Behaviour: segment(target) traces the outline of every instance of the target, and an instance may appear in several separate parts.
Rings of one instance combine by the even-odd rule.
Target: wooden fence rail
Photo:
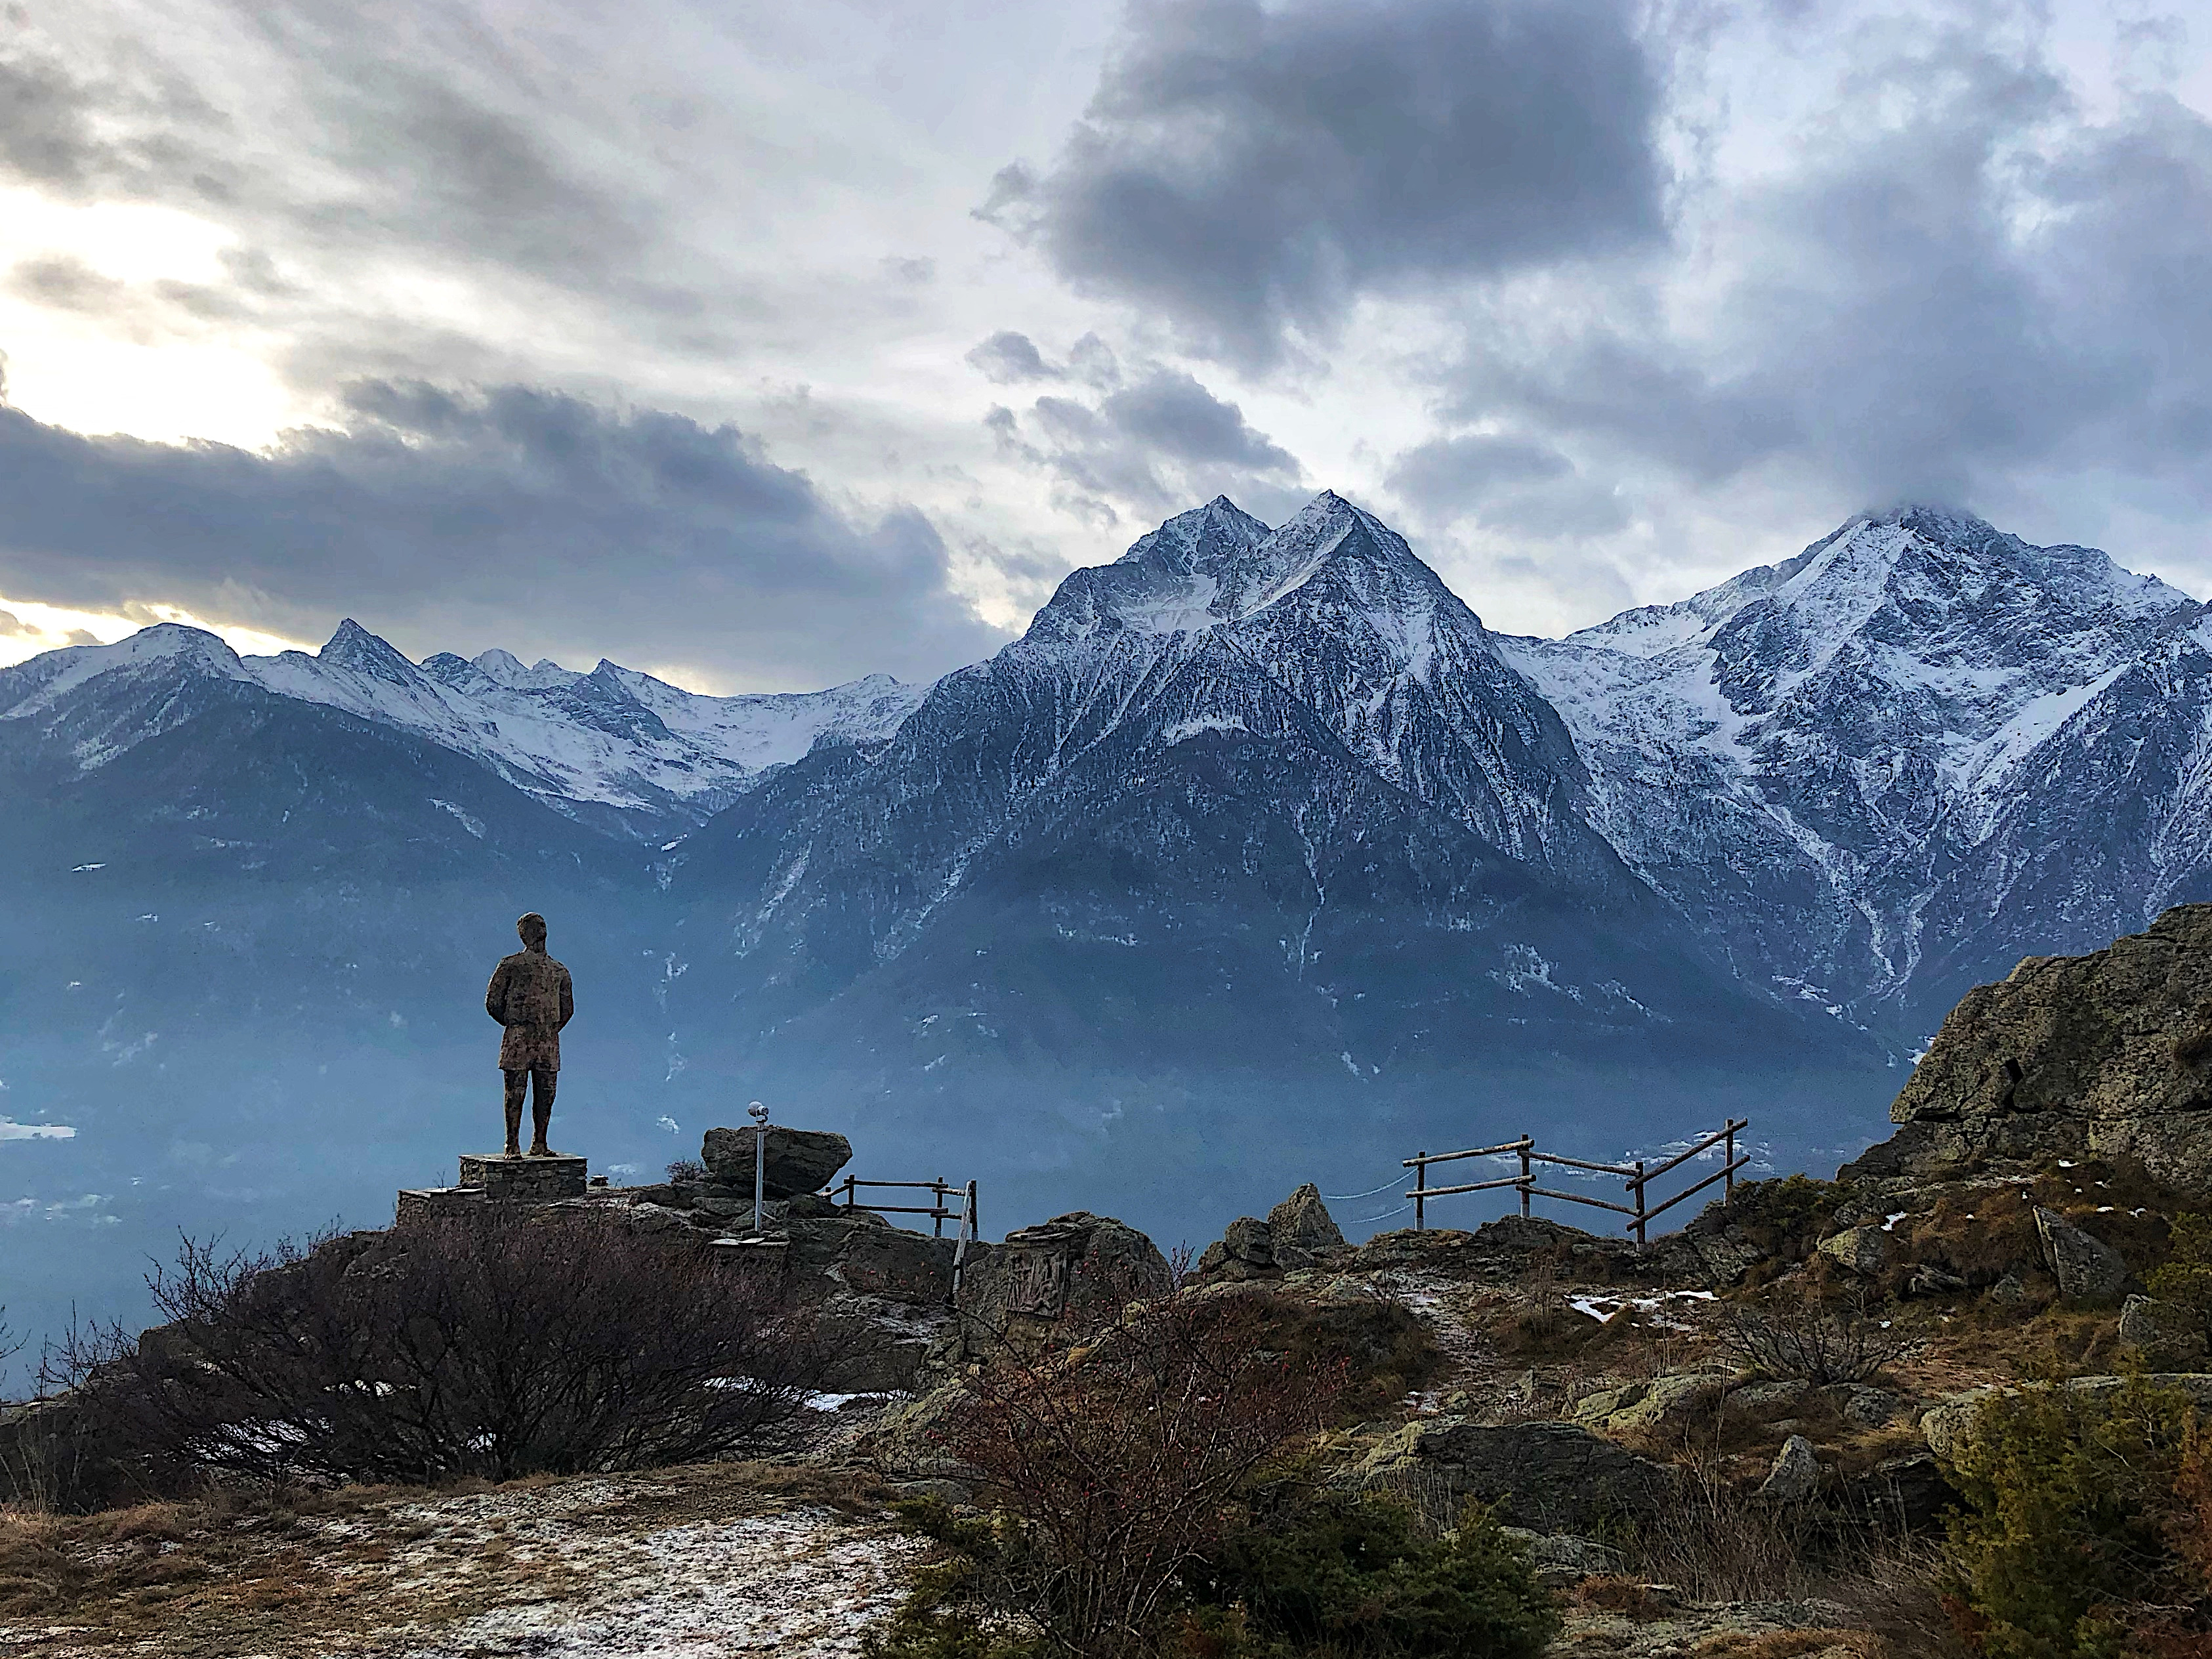
[[[1633,1232],[1639,1246],[1646,1244],[1649,1222],[1692,1195],[1723,1180],[1732,1195],[1735,1175],[1750,1159],[1736,1152],[1735,1135],[1748,1127],[1748,1120],[1729,1120],[1723,1129],[1711,1133],[1666,1162],[1650,1168],[1643,1159],[1631,1164],[1603,1164],[1537,1152],[1529,1134],[1498,1145],[1441,1154],[1419,1153],[1401,1164],[1415,1171],[1415,1186],[1405,1194],[1414,1202],[1417,1231],[1425,1228],[1427,1201],[1443,1196],[1509,1188],[1519,1190],[1521,1214],[1529,1215],[1531,1198],[1542,1197],[1599,1208],[1630,1217],[1625,1229]],[[1627,1205],[1534,1186],[1534,1164],[1553,1164],[1595,1173],[1620,1176],[1634,1202]],[[1521,1170],[1517,1175],[1442,1187],[1428,1185],[1429,1166],[1468,1158],[1500,1157],[1517,1154]],[[1724,1144],[1723,1168],[1655,1206],[1649,1205],[1649,1185],[1715,1146]]]

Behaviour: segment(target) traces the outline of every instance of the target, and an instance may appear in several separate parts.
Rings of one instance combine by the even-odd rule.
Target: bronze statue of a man
[[[533,911],[519,919],[516,929],[526,949],[501,959],[490,980],[485,998],[488,1014],[505,1028],[499,1062],[505,1079],[505,1155],[520,1156],[519,1133],[526,1088],[530,1091],[535,1130],[529,1156],[552,1156],[546,1139],[560,1066],[560,1032],[573,1017],[573,988],[568,969],[546,953],[547,924],[543,917]]]

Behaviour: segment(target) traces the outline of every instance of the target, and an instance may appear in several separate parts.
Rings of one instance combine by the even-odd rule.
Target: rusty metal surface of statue
[[[526,949],[502,959],[490,979],[486,995],[487,1013],[505,1028],[499,1062],[505,1078],[505,1155],[520,1156],[520,1127],[526,1090],[532,1110],[534,1135],[528,1156],[552,1156],[546,1139],[560,1066],[560,1033],[573,1016],[573,990],[569,970],[546,952],[547,926],[543,916],[532,912],[520,918],[516,929]]]

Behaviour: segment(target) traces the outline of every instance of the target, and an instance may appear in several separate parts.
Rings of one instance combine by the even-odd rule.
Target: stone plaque
[[[1009,1264],[1007,1304],[1008,1312],[1046,1318],[1058,1318],[1066,1306],[1070,1273],[1070,1259],[1063,1250],[1027,1250],[1016,1252]]]

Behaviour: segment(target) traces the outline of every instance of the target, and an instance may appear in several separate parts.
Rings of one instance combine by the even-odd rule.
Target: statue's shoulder
[[[517,968],[526,962],[529,954],[526,951],[519,951],[508,955],[501,959],[498,965],[501,969],[509,969]]]
[[[569,978],[569,971],[562,963],[556,959],[548,958],[553,969],[561,978]]]

